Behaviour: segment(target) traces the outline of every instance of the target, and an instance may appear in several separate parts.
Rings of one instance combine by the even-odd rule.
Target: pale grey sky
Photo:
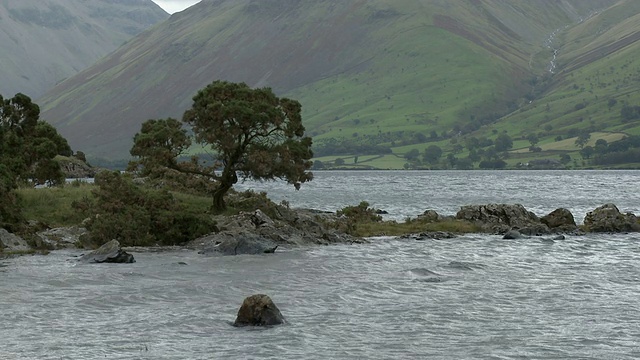
[[[201,1],[199,0],[152,0],[156,3],[166,11],[171,14],[181,11]]]

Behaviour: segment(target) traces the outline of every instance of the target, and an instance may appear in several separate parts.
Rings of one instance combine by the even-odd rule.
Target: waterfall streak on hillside
[[[552,58],[549,63],[548,73],[554,74],[557,67],[557,57],[559,52],[559,48],[555,47],[554,44],[557,35],[562,29],[559,28],[553,31],[549,36],[545,42],[545,46],[550,50],[552,54]],[[599,13],[599,11],[594,11],[585,17],[579,18],[577,23],[579,24],[593,17]],[[564,27],[565,30],[569,28],[569,25]]]

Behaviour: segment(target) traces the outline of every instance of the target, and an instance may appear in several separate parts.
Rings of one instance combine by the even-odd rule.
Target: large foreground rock
[[[269,296],[262,294],[258,294],[247,297],[243,302],[238,312],[237,317],[234,323],[234,326],[269,326],[283,324],[286,322],[278,307],[273,302]]]
[[[539,218],[533,213],[527,210],[520,204],[489,204],[485,205],[471,205],[463,206],[460,211],[455,215],[457,219],[471,222],[478,225],[486,231],[503,234],[513,229],[518,230],[521,234],[532,235],[540,235],[550,233],[549,228],[541,222]]]
[[[632,213],[622,214],[616,206],[616,205],[610,203],[602,206],[588,213],[585,218],[584,221],[585,230],[591,232],[609,232],[613,233],[622,232],[636,232],[640,231],[640,223],[638,223],[638,218]]]
[[[32,249],[25,240],[18,236],[12,233],[9,233],[7,230],[0,228],[0,250],[6,252],[27,251]]]
[[[135,261],[133,255],[129,254],[122,250],[120,243],[116,240],[112,240],[105,244],[98,249],[83,256],[78,260],[86,263],[134,263]]]

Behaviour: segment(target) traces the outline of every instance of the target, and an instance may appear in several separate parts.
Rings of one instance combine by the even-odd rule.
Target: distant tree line
[[[621,111],[622,121],[626,123],[627,122],[634,120],[640,119],[640,106],[638,106],[624,105],[621,109]]]
[[[640,163],[640,136],[635,135],[626,137],[618,141],[608,144],[605,140],[599,139],[593,148],[588,150],[587,158],[592,158],[591,162],[596,165],[612,165],[628,163]],[[588,146],[581,151],[592,147]],[[586,154],[581,153],[584,159],[585,155]]]
[[[407,169],[452,169],[465,170],[474,168],[474,164],[478,163],[478,167],[484,169],[498,169],[505,168],[507,164],[504,160],[508,158],[508,152],[513,146],[513,139],[505,132],[498,134],[495,140],[484,138],[469,137],[464,141],[464,145],[455,137],[451,139],[452,151],[443,158],[444,152],[442,148],[434,144],[427,147],[422,153],[417,149],[412,149],[403,155],[408,162],[403,166]],[[458,157],[464,150],[466,146],[469,154],[465,157]]]

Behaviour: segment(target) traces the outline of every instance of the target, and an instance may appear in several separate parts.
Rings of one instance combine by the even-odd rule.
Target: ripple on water
[[[204,258],[194,252],[136,253],[137,263],[123,266],[74,266],[65,261],[70,254],[2,260],[0,288],[0,315],[4,321],[0,334],[3,340],[0,358],[130,358],[151,359],[174,358],[243,358],[314,359],[390,358],[490,359],[501,358],[600,358],[637,359],[640,286],[640,254],[636,240],[625,234],[572,237],[548,246],[532,239],[505,241],[496,236],[470,235],[447,241],[410,241],[387,238],[373,239],[371,244],[330,246],[287,251],[267,256],[242,256],[230,258]],[[272,328],[240,329],[230,326],[244,297],[256,293],[269,293],[290,324]]]

